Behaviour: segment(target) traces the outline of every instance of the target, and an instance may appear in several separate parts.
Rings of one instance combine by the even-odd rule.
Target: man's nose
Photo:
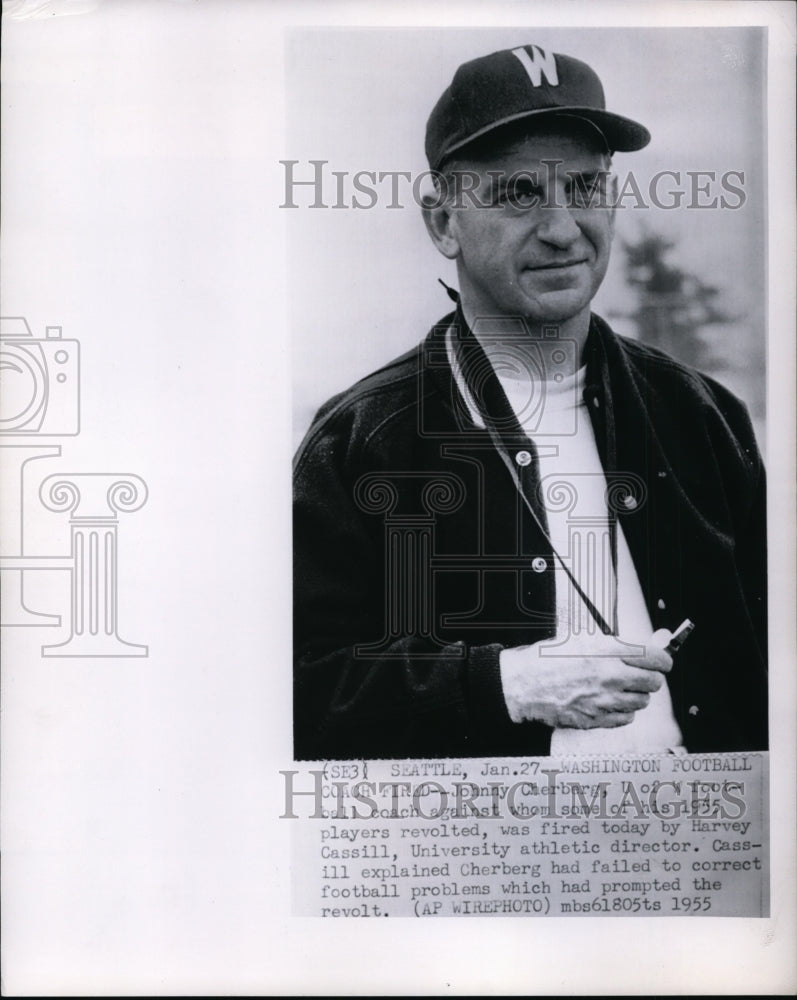
[[[542,217],[537,229],[537,236],[542,240],[561,249],[566,249],[580,236],[580,230],[567,207],[563,205],[545,207],[541,209]]]

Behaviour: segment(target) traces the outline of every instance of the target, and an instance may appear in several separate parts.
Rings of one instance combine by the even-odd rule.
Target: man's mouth
[[[546,263],[530,265],[525,269],[534,271],[543,270],[556,270],[569,268],[587,262],[585,258],[580,258],[576,259],[563,261],[554,261]]]

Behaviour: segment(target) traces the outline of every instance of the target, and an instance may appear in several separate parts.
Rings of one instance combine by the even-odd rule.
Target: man
[[[650,348],[618,337],[589,308],[608,267],[614,224],[610,170],[613,153],[641,149],[650,139],[645,127],[607,111],[595,71],[578,60],[525,45],[462,65],[429,117],[425,148],[437,185],[423,210],[427,229],[439,252],[457,263],[458,305],[418,347],[323,406],[297,454],[295,465],[295,751],[297,758],[480,756],[764,749],[767,744],[764,472],[745,407],[718,383]],[[673,630],[687,617],[695,632],[677,653],[669,646]]]

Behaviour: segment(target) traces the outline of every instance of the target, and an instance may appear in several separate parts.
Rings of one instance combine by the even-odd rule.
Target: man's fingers
[[[615,728],[630,724],[634,719],[634,712],[617,712],[610,713],[602,717],[599,725],[603,728]]]
[[[672,638],[673,634],[669,629],[662,628],[655,631],[651,637],[650,643],[661,648],[664,650]]]
[[[597,724],[603,726],[607,717],[620,714],[628,714],[632,716],[635,712],[643,710],[650,702],[650,694],[625,691],[616,691],[608,695],[603,696],[597,704],[597,711],[592,712],[582,706],[581,711],[590,718],[594,718]]]
[[[650,693],[642,693],[623,691],[616,696],[611,707],[613,711],[628,712],[632,713],[644,709],[649,704],[650,698]]]
[[[629,692],[645,693],[649,694],[659,690],[664,682],[663,674],[655,669],[636,667],[628,667],[620,679],[621,690]]]
[[[620,654],[623,662],[639,668],[666,673],[672,669],[672,658],[664,649],[671,637],[671,633],[665,629],[659,629],[652,636],[643,643],[638,643],[644,647],[644,654],[637,656]]]

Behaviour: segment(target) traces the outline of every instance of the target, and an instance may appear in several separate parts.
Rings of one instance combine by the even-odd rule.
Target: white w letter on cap
[[[541,86],[543,74],[549,86],[559,86],[555,57],[552,53],[548,53],[536,46],[530,46],[532,53],[532,57],[524,47],[513,49],[512,54],[518,59],[523,66],[533,86],[537,87]]]

